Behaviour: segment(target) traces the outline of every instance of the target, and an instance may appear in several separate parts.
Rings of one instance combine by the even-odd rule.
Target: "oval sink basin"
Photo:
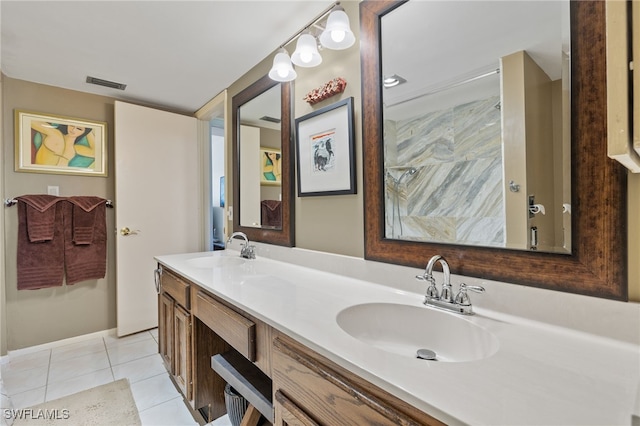
[[[341,311],[337,316],[337,323],[346,332],[355,338],[376,348],[392,353],[415,358],[419,349],[428,349],[427,353],[435,352],[435,361],[448,362],[465,362],[483,359],[493,355],[499,347],[498,339],[494,335],[483,328],[465,319],[426,307],[386,303],[371,303],[352,306]]]
[[[233,266],[237,266],[241,265],[245,263],[245,259],[239,257],[223,256],[218,257],[208,256],[204,256],[206,257],[201,257],[187,260],[186,263],[190,266],[198,268],[228,267]]]

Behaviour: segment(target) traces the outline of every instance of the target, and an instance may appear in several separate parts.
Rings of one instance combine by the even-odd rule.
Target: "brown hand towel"
[[[66,199],[73,204],[72,213],[72,223],[73,229],[72,236],[72,240],[76,245],[90,244],[93,242],[93,238],[96,216],[96,208],[101,205],[105,204],[107,200],[99,197],[91,196],[73,196]]]
[[[23,202],[27,205],[26,212],[26,223],[28,236],[30,242],[34,242],[49,241],[53,239],[54,235],[55,218],[56,210],[49,208],[62,199],[56,196],[41,194],[36,195],[26,195],[17,197],[17,200]]]
[[[44,196],[24,196],[18,197],[18,222],[17,263],[17,290],[48,288],[46,287],[62,286],[64,273],[64,236],[62,203],[57,203],[60,199],[53,201],[55,197],[42,195]],[[28,210],[35,210],[42,209],[48,202],[41,203],[33,200],[45,201],[46,197],[51,197],[49,207],[44,211],[49,213],[39,217],[43,222],[51,223],[51,229],[47,226],[35,227],[31,234],[27,222],[37,220],[38,215],[34,214],[28,217]],[[32,242],[30,237],[36,237],[35,241]]]
[[[277,228],[282,226],[282,219],[281,202],[277,200],[263,200],[261,203],[261,217],[262,225],[267,226],[273,227],[277,227]]]
[[[69,197],[66,202],[60,203],[64,210],[64,244],[66,279],[67,284],[71,285],[81,281],[100,279],[106,275],[107,238],[106,227],[106,200],[98,197]]]

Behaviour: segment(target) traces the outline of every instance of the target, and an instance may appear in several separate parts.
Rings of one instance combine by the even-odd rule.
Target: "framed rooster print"
[[[353,98],[350,97],[296,119],[297,177],[298,197],[352,194],[356,194],[353,113]]]

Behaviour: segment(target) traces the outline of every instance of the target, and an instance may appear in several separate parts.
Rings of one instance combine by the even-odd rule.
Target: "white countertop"
[[[195,267],[188,260],[203,257],[238,257],[238,251],[221,251],[158,256],[156,260],[218,296],[315,350],[321,354],[431,415],[449,424],[532,425],[630,425],[633,414],[639,414],[640,346],[633,344],[516,317],[475,307],[476,315],[464,318],[491,332],[499,341],[498,351],[488,358],[469,362],[429,362],[376,349],[349,335],[337,325],[336,316],[344,309],[354,305],[374,302],[397,303],[423,307],[422,295],[357,279],[261,257],[239,264],[209,268]]]

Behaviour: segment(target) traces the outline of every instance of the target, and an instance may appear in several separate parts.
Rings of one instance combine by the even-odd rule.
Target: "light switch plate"
[[[59,186],[49,186],[48,185],[47,190],[48,195],[59,196]]]

